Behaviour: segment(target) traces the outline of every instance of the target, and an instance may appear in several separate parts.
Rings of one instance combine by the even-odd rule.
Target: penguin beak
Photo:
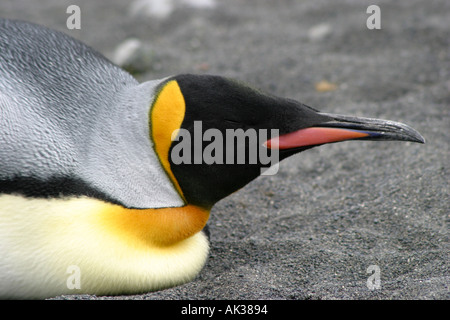
[[[292,149],[302,147],[312,146],[348,140],[375,140],[384,141],[388,140],[405,141],[409,141],[421,143],[425,143],[424,138],[414,129],[402,123],[388,120],[366,118],[324,113],[318,113],[330,119],[327,121],[309,128],[305,128],[268,140],[264,145],[271,149]]]

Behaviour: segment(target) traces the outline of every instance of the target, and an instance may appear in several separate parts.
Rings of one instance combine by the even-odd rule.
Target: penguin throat
[[[191,237],[203,229],[209,217],[209,210],[192,205],[187,205],[182,207],[147,209],[130,209],[117,205],[109,205],[101,212],[100,216],[102,225],[111,230],[113,234],[123,237],[128,241],[132,241],[136,244],[140,244],[156,246],[169,246]]]

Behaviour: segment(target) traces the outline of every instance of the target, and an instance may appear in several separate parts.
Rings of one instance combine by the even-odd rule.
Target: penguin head
[[[265,172],[276,173],[276,170],[264,171],[271,167],[277,166],[278,162],[294,154],[322,144],[348,140],[404,140],[424,143],[423,139],[417,131],[401,123],[390,121],[322,113],[299,102],[266,94],[236,81],[218,76],[206,75],[178,75],[168,79],[161,84],[150,112],[150,131],[155,150],[163,167],[180,195],[187,203],[210,209],[214,204],[242,187]]]

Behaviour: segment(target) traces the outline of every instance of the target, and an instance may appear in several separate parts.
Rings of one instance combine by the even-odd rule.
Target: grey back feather
[[[0,19],[0,181],[21,177],[30,177],[44,181],[54,178],[72,178],[80,180],[124,206],[138,208],[170,207],[184,205],[160,164],[149,136],[149,112],[156,88],[163,80],[152,81],[140,84],[130,75],[87,46],[62,33],[29,23],[4,19]]]

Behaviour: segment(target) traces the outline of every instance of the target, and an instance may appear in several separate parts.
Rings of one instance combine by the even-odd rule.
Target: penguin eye
[[[174,131],[180,129],[185,116],[185,111],[186,109],[184,97],[176,80],[174,80],[167,82],[157,95],[157,96],[150,110],[150,133],[156,153],[163,167],[181,195],[181,189],[171,170],[169,160],[169,152],[172,142],[172,135]]]

